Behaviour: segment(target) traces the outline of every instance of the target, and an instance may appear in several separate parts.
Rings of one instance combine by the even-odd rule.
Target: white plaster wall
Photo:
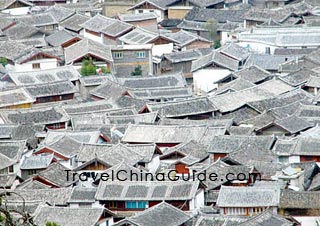
[[[141,13],[139,11],[139,10],[143,10],[143,13],[154,13],[157,17],[157,21],[159,22],[163,20],[164,18],[164,12],[160,10],[156,9],[135,9],[134,13],[137,14]]]
[[[87,38],[92,40],[103,44],[103,39],[101,35],[99,36],[97,36],[87,32],[84,30],[83,34],[85,38]]]
[[[42,70],[46,69],[50,69],[57,68],[58,64],[57,59],[53,58],[55,59],[45,59],[30,61],[26,63],[20,64],[16,64],[14,67],[14,71],[18,72],[33,71],[38,69],[32,69],[32,64],[36,63],[40,63],[40,69]]]
[[[289,156],[289,163],[300,163],[300,156]]]
[[[275,49],[279,47],[276,46],[268,45],[260,43],[244,41],[240,41],[240,42],[236,44],[239,44],[241,46],[246,48],[249,44],[251,50],[252,50],[259,53],[264,54],[266,53],[266,48],[269,47],[270,49],[270,54],[274,54]]]
[[[3,13],[14,15],[24,15],[28,14],[30,7],[18,7],[20,8],[16,8],[10,9],[2,10]]]
[[[160,165],[160,161],[159,156],[157,156],[153,158],[151,162],[146,165],[146,166],[149,171],[149,172],[154,173],[156,172]]]

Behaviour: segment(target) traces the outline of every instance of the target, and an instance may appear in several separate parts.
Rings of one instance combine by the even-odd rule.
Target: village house
[[[78,141],[66,135],[65,136],[57,138],[56,140],[50,142],[47,142],[42,145],[36,150],[34,151],[33,155],[51,154],[53,153],[56,160],[60,163],[66,167],[71,168],[73,168],[77,166],[76,160],[76,156],[79,148],[81,147],[81,143]]]
[[[119,37],[132,30],[133,29],[133,25],[124,22],[119,20],[106,17],[99,14],[98,14],[92,18],[81,25],[82,28],[84,28],[84,37],[103,44],[116,44]]]
[[[0,104],[0,109],[20,108],[30,108],[31,106],[35,101],[34,97],[25,89],[23,88],[13,88],[13,89],[1,91],[0,98],[1,99]]]
[[[79,13],[75,13],[75,14],[66,19],[59,23],[59,29],[65,29],[65,30],[73,32],[79,34],[83,35],[84,30],[83,29],[80,25],[86,22],[91,18],[89,17]]]
[[[157,31],[158,27],[157,22],[157,16],[153,13],[141,13],[139,14],[121,14],[117,15],[117,18],[122,21],[133,25],[136,27],[140,27],[146,29],[146,30]]]
[[[112,71],[113,69],[113,60],[110,46],[105,45],[95,41],[93,41],[89,39],[83,39],[66,48],[64,53],[65,55],[65,61],[67,65],[74,65],[74,67],[78,69],[81,67],[83,59],[92,59],[95,65],[98,66],[102,66]]]
[[[161,202],[145,211],[136,214],[130,217],[128,217],[114,224],[115,226],[134,225],[141,226],[153,222],[156,224],[166,225],[171,226],[181,226],[188,222],[191,218],[191,216],[190,215],[171,205],[165,202]],[[166,214],[167,217],[160,217],[164,215],[162,214]]]
[[[176,2],[176,0],[163,1],[151,0],[143,0],[128,9],[129,10],[133,12],[134,14],[149,13],[154,13],[157,17],[157,21],[159,22],[165,18],[169,17],[168,16],[168,6],[172,3]]]
[[[48,168],[48,166],[56,161],[53,154],[49,154],[47,155],[33,155],[25,158],[20,168],[21,170],[21,178],[25,180],[29,178],[33,175]]]
[[[5,0],[0,3],[0,10],[1,12],[6,14],[7,13],[13,15],[23,15],[28,13],[33,4],[28,1],[22,0]]]
[[[122,141],[124,142],[133,144],[138,143],[156,143],[160,147],[164,148],[165,147],[170,147],[175,146],[181,143],[192,140],[199,141],[203,139],[204,135],[208,135],[209,131],[213,133],[212,135],[222,135],[225,133],[225,129],[218,127],[209,127],[204,125],[194,126],[187,126],[183,125],[177,126],[178,125],[172,126],[165,126],[143,125],[129,125],[125,132],[124,136],[122,137]],[[141,132],[143,131],[148,131],[148,136]]]
[[[115,76],[120,77],[130,77],[132,72],[134,71],[136,67],[141,66],[141,74],[136,76],[147,76],[153,74],[152,51],[152,44],[146,44],[144,45],[119,45],[111,48],[111,51],[114,64]]]
[[[24,110],[20,109],[19,111],[10,110],[2,111],[0,116],[1,120],[2,123],[23,124],[31,124],[44,125],[49,129],[63,129],[67,128],[68,123],[70,119],[70,117],[66,114],[64,110],[60,108],[44,107],[46,108]]]
[[[107,181],[101,181],[98,188],[95,198],[108,209],[119,212],[135,211],[135,212],[150,208],[164,201],[184,211],[192,211],[204,205],[204,192],[201,184],[197,181],[181,181],[177,182],[159,181]],[[117,188],[117,193],[113,192],[115,188]],[[139,192],[139,197],[134,195]]]
[[[57,57],[50,54],[46,53],[40,49],[35,48],[16,41],[8,41],[1,44],[0,51],[0,56],[6,58],[8,62],[6,66],[8,71],[13,71],[22,72],[38,70],[43,69],[48,69],[57,68],[61,59]]]
[[[27,150],[26,150],[25,146],[26,142],[24,141],[1,141],[0,144],[0,150],[1,166],[0,173],[3,174],[8,174],[12,173],[17,175],[21,178],[21,173],[20,169],[21,163],[23,160],[23,156]]]
[[[248,216],[256,215],[268,209],[276,215],[280,200],[280,190],[276,188],[271,188],[249,187],[242,187],[222,186],[220,190],[217,202],[217,206],[221,209],[221,213],[225,215]]]
[[[72,226],[70,225],[89,226],[103,226],[108,225],[113,223],[112,215],[102,208],[70,208],[66,207],[62,208],[49,206],[40,206],[36,211],[35,222],[40,225],[45,224],[49,221],[50,222],[54,222],[61,225]],[[73,220],[70,219],[70,216],[74,216],[72,218]]]
[[[279,139],[276,143],[274,147],[274,152],[280,157],[278,157],[280,162],[293,163],[305,162],[309,162],[313,161],[318,162],[320,161],[319,156],[317,152],[317,145],[319,145],[319,140],[316,138],[312,138],[305,137],[301,138],[288,140],[285,140]]]
[[[262,28],[252,28],[249,33],[246,31],[239,33],[238,37],[239,45],[245,47],[250,48],[260,53],[273,54],[276,48],[315,48],[319,46],[319,41],[318,43],[317,38],[318,27],[303,28],[305,27],[294,27],[296,28],[288,27],[277,27],[272,29],[268,28]]]
[[[155,112],[157,111],[161,116],[171,118],[184,118],[188,117],[190,119],[207,119],[212,118],[216,109],[214,105],[206,98],[199,97],[201,98],[192,98],[184,100],[171,101],[167,102],[152,103],[148,104],[141,109],[139,113]]]

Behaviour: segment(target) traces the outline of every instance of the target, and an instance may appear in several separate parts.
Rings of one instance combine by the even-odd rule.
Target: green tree
[[[96,74],[96,70],[97,68],[94,64],[92,58],[86,58],[88,57],[84,58],[82,62],[82,66],[80,70],[80,74],[84,76],[94,75]]]
[[[211,40],[215,40],[216,39],[218,24],[216,20],[211,18],[212,19],[210,19],[206,22],[205,27],[208,31],[209,37],[207,37]]]
[[[217,49],[221,47],[221,42],[218,40],[216,40],[213,45],[214,49]]]
[[[7,59],[3,57],[0,57],[0,64],[1,64],[5,67],[8,63]]]
[[[142,74],[142,72],[141,65],[136,66],[134,69],[135,70],[131,72],[131,75],[134,76],[141,76]]]
[[[57,223],[53,222],[47,222],[45,226],[59,226]]]

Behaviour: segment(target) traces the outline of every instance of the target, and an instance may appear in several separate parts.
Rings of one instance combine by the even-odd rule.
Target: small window
[[[122,59],[123,57],[123,52],[114,52],[113,55],[114,59]]]
[[[53,125],[53,129],[60,129],[61,127],[62,126],[58,123],[54,124]]]
[[[144,209],[145,207],[146,209],[147,203],[148,202],[143,201],[139,201],[138,204],[138,208]]]
[[[153,10],[149,10],[150,13],[153,13],[155,11]]]
[[[126,204],[126,208],[131,209],[143,209],[147,208],[147,204],[149,204],[145,201],[127,201]]]
[[[116,208],[117,207],[117,203],[114,201],[110,201],[109,204],[109,208]]]
[[[138,13],[143,13],[143,10],[138,10]]]
[[[33,63],[32,66],[33,69],[40,69],[40,63]]]
[[[12,164],[10,167],[9,165],[9,173],[13,173],[14,172],[14,168]]]
[[[28,175],[32,175],[36,174],[36,170],[34,169],[32,169],[28,171]]]
[[[270,54],[271,50],[270,52],[270,47],[266,47],[266,54]]]
[[[139,58],[146,58],[146,52],[144,51],[140,51],[136,53],[138,59]]]

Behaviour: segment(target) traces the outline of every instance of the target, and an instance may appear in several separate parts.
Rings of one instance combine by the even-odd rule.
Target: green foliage
[[[218,24],[216,20],[214,19],[210,19],[206,22],[205,26],[208,31],[209,35],[208,39],[209,38],[211,40],[215,40],[217,33],[217,28]]]
[[[141,76],[142,74],[142,72],[141,65],[139,65],[135,67],[134,70],[131,74],[133,76]]]
[[[80,70],[80,74],[84,76],[95,75],[96,73],[96,67],[93,63],[92,58],[84,58],[82,62],[82,66]]]
[[[57,223],[53,222],[47,222],[45,226],[59,226]]]
[[[96,66],[93,61],[91,57],[85,57],[82,62],[82,66],[80,70],[80,74],[83,76],[97,75],[97,69],[101,69],[101,70],[103,74],[110,73],[111,73],[111,69],[108,68],[104,66]]]
[[[221,47],[221,44],[219,40],[216,40],[213,45],[214,49],[217,49]]]
[[[1,64],[5,67],[8,63],[7,59],[3,57],[0,57],[0,64]]]

